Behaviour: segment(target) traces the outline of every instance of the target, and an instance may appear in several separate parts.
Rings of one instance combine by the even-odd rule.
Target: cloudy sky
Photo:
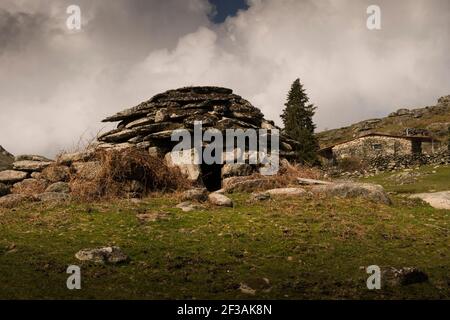
[[[450,0],[247,0],[215,0],[54,0],[1,0],[0,5],[0,144],[13,154],[34,153],[52,156],[63,150],[72,150],[81,142],[88,140],[107,127],[99,121],[106,116],[139,103],[164,90],[191,85],[218,85],[232,88],[277,122],[290,84],[299,76],[311,99],[319,107],[315,119],[319,130],[343,126],[358,120],[382,116],[397,108],[433,105],[439,96],[450,94]],[[67,7],[73,4],[81,6],[82,30],[76,33],[66,27]],[[381,7],[381,30],[368,30],[366,9],[371,3]]]

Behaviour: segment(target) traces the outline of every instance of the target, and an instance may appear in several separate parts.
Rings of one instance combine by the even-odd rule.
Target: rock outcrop
[[[0,171],[5,170],[12,169],[12,164],[14,161],[14,156],[8,152],[1,146],[0,147]]]

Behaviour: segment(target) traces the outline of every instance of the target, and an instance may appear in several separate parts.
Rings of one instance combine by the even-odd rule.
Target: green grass
[[[291,198],[280,198],[258,203],[249,203],[247,194],[233,195],[236,208],[222,208],[210,207],[187,213],[174,208],[178,201],[171,196],[148,198],[138,205],[125,201],[47,207],[31,204],[12,210],[0,209],[0,299],[55,299],[241,299],[248,298],[267,299],[414,299],[418,298],[435,299],[450,299],[450,258],[449,245],[450,211],[433,209],[417,201],[395,198],[393,207],[355,199]],[[366,288],[365,282],[368,276],[361,267],[373,264],[398,267],[417,266],[430,276],[430,282],[402,287],[383,286],[382,290],[371,291]],[[131,262],[121,265],[96,265],[77,261],[73,255],[80,249],[106,245],[118,245],[130,256]],[[66,287],[66,267],[71,264],[81,265],[83,289],[70,291]],[[271,288],[269,292],[257,291],[254,297],[239,291],[240,282],[253,283],[263,278],[269,279]],[[157,211],[170,213],[170,220],[142,223],[137,220],[136,213]]]
[[[418,193],[427,192],[450,191],[450,165],[442,166],[432,166],[423,166],[412,171],[419,173],[417,180],[412,183],[400,185],[398,181],[393,176],[400,172],[389,172],[380,174],[372,177],[361,179],[361,181],[365,182],[381,184],[388,192],[403,193]]]

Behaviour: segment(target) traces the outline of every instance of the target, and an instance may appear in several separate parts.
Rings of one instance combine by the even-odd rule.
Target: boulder
[[[43,192],[45,193],[38,194],[36,197],[39,201],[44,202],[50,202],[57,203],[69,201],[71,199],[70,195],[66,193],[56,192]]]
[[[20,171],[12,170],[6,170],[0,172],[0,181],[1,183],[10,184],[18,182],[24,180],[28,175],[28,173]]]
[[[0,147],[0,171],[12,169],[12,164],[14,161],[14,156],[8,152],[1,146]]]
[[[252,174],[253,168],[250,164],[240,163],[235,163],[229,164],[227,163],[223,165],[222,170],[222,177],[239,176],[247,176]]]
[[[14,161],[16,162],[23,161],[30,161],[47,162],[51,162],[53,161],[45,157],[38,155],[18,155],[20,156],[16,156]]]
[[[6,185],[2,183],[0,183],[0,197],[4,196],[10,193],[10,188]]]
[[[53,165],[48,167],[43,170],[40,178],[47,180],[47,181],[55,183],[56,182],[65,182],[69,180],[70,176],[70,171],[69,167],[60,165]]]
[[[201,175],[201,171],[200,164],[194,164],[199,162],[194,159],[199,156],[196,154],[195,149],[191,149],[180,153],[176,152],[170,152],[165,155],[165,159],[167,166],[172,167],[178,167],[183,174],[187,176],[189,180],[194,181],[198,181]]]
[[[96,161],[90,161],[86,162],[73,162],[72,167],[78,177],[79,178],[87,180],[95,180],[102,168],[100,162]]]
[[[20,161],[15,161],[13,164],[13,168],[14,170],[18,170],[30,172],[36,171],[40,172],[41,171],[52,164],[54,162],[48,161],[44,161],[26,160],[22,160]]]
[[[233,201],[225,195],[217,193],[210,193],[208,197],[210,202],[213,204],[218,206],[233,207]]]
[[[271,196],[297,196],[304,195],[308,193],[305,189],[299,188],[274,188],[276,189],[272,189],[265,191]]]
[[[184,201],[197,201],[202,202],[207,200],[208,198],[208,192],[206,188],[195,188],[183,192],[180,198]]]
[[[238,177],[231,177],[223,180],[223,188],[226,192],[230,193],[239,192],[254,192],[252,191],[271,189],[277,187],[277,181],[271,179],[265,178],[260,178]]]
[[[129,260],[128,256],[122,251],[120,247],[113,246],[111,247],[104,247],[89,249],[83,249],[77,252],[75,256],[78,260],[83,261],[96,263],[103,264],[114,264],[121,263],[125,262]]]
[[[35,195],[44,192],[47,186],[47,182],[44,180],[40,180],[32,178],[28,179],[24,179],[23,181],[15,183],[12,188],[11,192],[16,194]]]
[[[177,204],[176,207],[177,208],[181,209],[184,212],[188,212],[196,210],[198,207],[196,205],[189,201],[184,201],[184,202]]]
[[[346,198],[352,198],[359,197],[367,199],[372,201],[381,203],[389,205],[391,201],[384,190],[382,186],[374,184],[364,183],[347,182],[345,183],[340,183],[325,185],[313,186],[310,190],[314,193],[323,194],[327,196],[336,196]]]
[[[86,149],[88,150],[72,153],[66,153],[62,154],[58,157],[57,158],[57,162],[64,165],[70,165],[74,162],[88,161],[89,160],[94,156],[95,150],[93,149]]]
[[[0,197],[0,207],[8,208],[12,208],[20,205],[24,203],[35,199],[32,197],[26,195],[18,194],[9,194],[2,197]]]
[[[70,188],[68,183],[66,182],[57,182],[48,186],[45,191],[47,193],[70,193]]]
[[[409,197],[413,198],[417,198],[421,199],[426,202],[433,207],[437,209],[445,209],[450,210],[450,191],[442,191],[444,192],[426,193],[414,194]]]

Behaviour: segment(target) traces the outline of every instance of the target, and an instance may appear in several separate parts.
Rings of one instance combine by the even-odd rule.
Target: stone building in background
[[[422,143],[430,143],[432,151],[436,142],[432,137],[426,136],[415,136],[407,135],[401,136],[378,133],[369,133],[353,139],[325,147],[319,150],[319,155],[329,161],[334,162],[347,158],[356,158],[364,160],[368,160],[385,156],[404,156],[418,154],[422,154]]]

